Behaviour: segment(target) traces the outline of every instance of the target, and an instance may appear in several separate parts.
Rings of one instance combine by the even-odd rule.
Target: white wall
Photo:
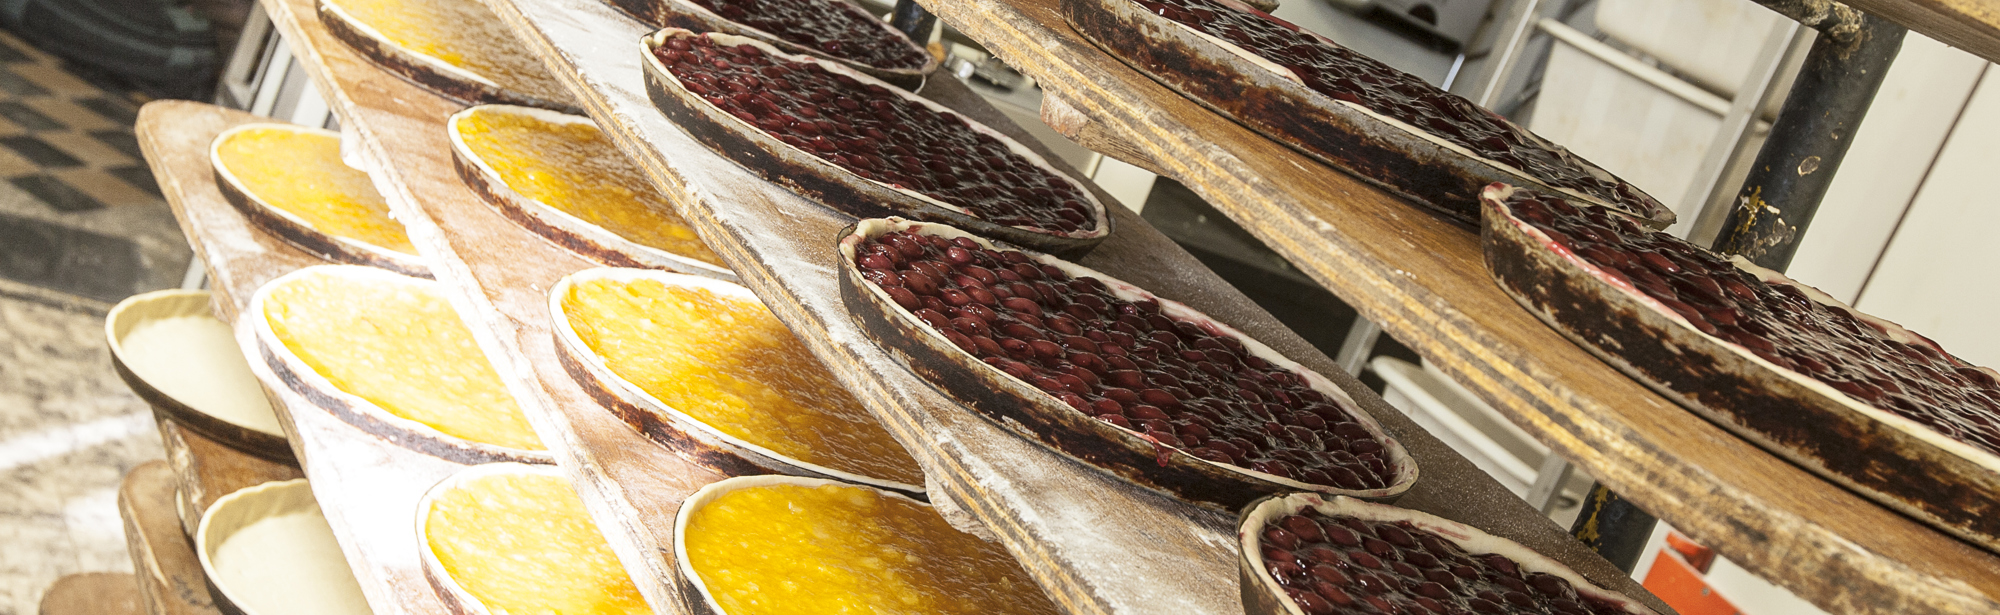
[[[1908,36],[1811,226],[1800,244],[1788,274],[1842,300],[1853,303],[1932,164],[1977,81],[1989,63],[1913,32]],[[2000,134],[1988,133],[1988,141],[2000,140]],[[1949,179],[1933,174],[1932,181]]]
[[[1932,338],[1958,356],[1979,365],[2000,365],[2000,326],[1993,322],[1994,309],[2000,302],[2000,201],[1993,188],[2000,163],[2000,78],[1989,68],[1940,154],[1872,276],[1862,290],[1856,307],[1900,323]]]

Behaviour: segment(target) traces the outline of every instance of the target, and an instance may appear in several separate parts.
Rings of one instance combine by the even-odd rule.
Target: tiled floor
[[[109,305],[135,292],[178,286],[190,259],[189,250],[140,157],[131,127],[137,107],[63,72],[58,62],[0,33],[0,291],[0,615],[33,615],[45,589],[59,577],[79,571],[131,571],[114,498],[123,473],[143,461],[164,456],[148,409],[113,373],[103,337],[103,318]]]

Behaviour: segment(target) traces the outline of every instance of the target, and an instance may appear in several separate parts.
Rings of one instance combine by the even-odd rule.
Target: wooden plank
[[[370,605],[378,612],[417,615],[446,613],[419,569],[414,523],[416,502],[426,489],[462,466],[405,449],[346,423],[283,387],[262,361],[251,360],[252,370],[263,382],[322,509]],[[200,103],[168,100],[143,107],[136,131],[149,164],[189,238],[208,267],[218,315],[233,323],[257,287],[269,279],[322,262],[256,229],[225,201],[214,183],[207,151],[213,138],[232,126],[269,119]]]
[[[41,599],[38,610],[39,615],[144,615],[143,599],[136,576],[130,573],[89,572],[65,575],[50,586]]]
[[[186,534],[191,537],[195,534],[201,514],[218,499],[235,491],[267,482],[287,480],[305,477],[299,467],[278,463],[236,450],[185,427],[162,415],[155,413],[164,448],[177,479],[176,502]]]
[[[148,615],[219,615],[190,539],[183,533],[175,505],[176,480],[174,472],[165,461],[157,460],[132,468],[121,483],[118,500],[129,552],[133,562],[141,603]]]
[[[335,38],[321,25],[312,0],[263,0],[266,10],[340,120],[376,183],[470,329],[541,438],[555,456],[644,596],[657,613],[679,612],[683,608],[672,582],[671,544],[672,520],[684,495],[724,477],[649,440],[598,403],[564,372],[557,358],[545,294],[562,276],[594,265],[520,228],[469,190],[453,170],[445,121],[464,105],[439,96],[376,67]]]
[[[1993,62],[2000,62],[2000,5],[1988,0],[1841,0],[1847,5],[1903,25],[1913,32],[1920,33]]]
[[[862,334],[837,297],[833,240],[850,219],[800,198],[709,152],[665,119],[646,99],[639,67],[642,26],[591,0],[519,0],[494,3],[498,11],[571,87],[582,105],[674,199],[680,211],[751,287],[910,450],[928,472],[930,497],[957,523],[995,534],[1058,604],[1071,613],[1239,613],[1232,515],[1192,507],[1134,488],[1062,458],[953,404],[896,364]],[[1113,207],[1117,231],[1082,263],[1200,308],[1333,378],[1408,445],[1425,475],[1401,504],[1469,523],[1529,544],[1581,570],[1595,581],[1638,596],[1644,591],[1393,409],[1131,212]],[[923,93],[1033,145],[1033,140],[956,80],[937,77]]]
[[[1985,612],[2000,610],[2000,559],[1825,482],[1663,400],[1564,339],[1507,298],[1486,275],[1476,233],[1454,226],[1230,122],[1148,79],[1083,40],[1062,20],[1056,0],[969,0],[925,3],[945,21],[1033,77],[1076,116],[1063,123],[1087,140],[1121,143],[1113,152],[1142,152],[1143,163],[1181,181],[1393,335],[1466,385],[1554,450],[1640,505],[1746,568],[1831,611],[1864,613]]]

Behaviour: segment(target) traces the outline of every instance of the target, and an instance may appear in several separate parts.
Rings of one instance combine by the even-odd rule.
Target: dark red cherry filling
[[[1072,277],[1019,251],[988,249],[965,237],[951,240],[910,230],[888,233],[860,244],[856,258],[864,277],[964,351],[1098,419],[1141,434],[1152,441],[1205,459],[1311,483],[1353,490],[1384,488],[1395,479],[1384,445],[1333,400],[1310,387],[1300,375],[1251,354],[1237,338],[1224,333],[1212,322],[1166,317],[1157,301],[1121,299],[1096,277]]]
[[[1571,189],[1651,218],[1667,211],[1658,202],[1624,182],[1596,177],[1565,150],[1547,147],[1516,125],[1492,115],[1466,99],[1435,88],[1428,83],[1264,13],[1242,11],[1214,0],[1134,0],[1148,11],[1226,41],[1290,70],[1310,89],[1335,99],[1354,103],[1462,147],[1482,157],[1518,169],[1550,185]]]
[[[1647,231],[1623,217],[1594,207],[1576,207],[1563,200],[1517,189],[1507,203],[1515,218],[1526,222],[1615,281],[1624,281],[1686,319],[1696,329],[1742,347],[1772,363],[1811,377],[1860,401],[1923,424],[1954,439],[2000,455],[2000,380],[1945,352],[1926,338],[1910,344],[1892,338],[1882,329],[1845,311],[1814,301],[1798,288],[1783,284],[1769,284],[1720,257],[1669,234]]]
[[[768,32],[782,40],[796,44],[827,56],[883,69],[913,69],[922,67],[929,58],[905,40],[892,36],[879,24],[847,7],[840,6],[846,0],[690,0],[724,18]]]
[[[1499,554],[1473,554],[1432,532],[1405,521],[1385,522],[1311,512],[1274,519],[1261,532],[1262,561],[1271,576],[1307,615],[1347,613],[1466,614],[1477,613],[1505,613],[1575,615],[1628,614],[1620,605],[1599,597],[1579,594],[1567,580],[1553,574],[1523,571],[1514,560]]]
[[[888,88],[827,71],[821,64],[778,59],[751,45],[720,45],[705,34],[671,37],[653,53],[690,92],[773,137],[860,176],[911,190],[968,210],[971,215],[995,223],[1059,234],[1096,228],[1097,222],[1086,196],[1076,185],[1010,150],[1006,144],[970,128],[960,116],[947,111],[936,111],[902,97]]]

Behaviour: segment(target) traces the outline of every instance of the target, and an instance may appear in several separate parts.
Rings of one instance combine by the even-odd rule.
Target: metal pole
[[[1839,2],[1831,0],[1754,0],[1760,4],[1793,20],[1806,27],[1815,29],[1839,42],[1848,43],[1861,36],[1864,29],[1864,13]]]
[[[892,11],[890,23],[895,28],[904,33],[920,46],[926,46],[930,41],[931,35],[936,23],[936,16],[912,0],[897,0]]]
[[[1507,23],[1502,38],[1498,40],[1498,55],[1493,58],[1493,67],[1488,75],[1486,84],[1473,99],[1479,106],[1490,109],[1497,103],[1502,90],[1511,76],[1534,23],[1538,19],[1539,0],[1517,0],[1514,6],[1519,12],[1513,15]]]
[[[1821,36],[1813,45],[1793,87],[1730,212],[1713,247],[1720,252],[1741,255],[1764,267],[1783,272],[1788,266],[1886,74],[1902,44],[1906,28],[1864,13],[1852,41],[1844,43],[1831,36]]]
[[[1540,465],[1535,482],[1531,486],[1524,499],[1543,514],[1548,516],[1556,507],[1564,484],[1573,471],[1573,466],[1560,456],[1552,453],[1547,456]]]
[[[1657,523],[1656,518],[1599,483],[1593,485],[1571,529],[1572,535],[1600,554],[1626,574],[1632,572]]]
[[[1335,360],[1348,374],[1358,376],[1367,365],[1377,341],[1382,331],[1379,327],[1365,318],[1358,315],[1352,323]]]
[[[1732,168],[1744,157],[1751,155],[1746,145],[1760,111],[1771,97],[1779,94],[1776,86],[1781,69],[1795,44],[1807,32],[1798,24],[1785,19],[1775,23],[1726,113],[1678,210],[1682,220],[1668,230],[1700,245],[1711,245],[1729,208],[1729,201],[1734,192],[1725,185]]]

